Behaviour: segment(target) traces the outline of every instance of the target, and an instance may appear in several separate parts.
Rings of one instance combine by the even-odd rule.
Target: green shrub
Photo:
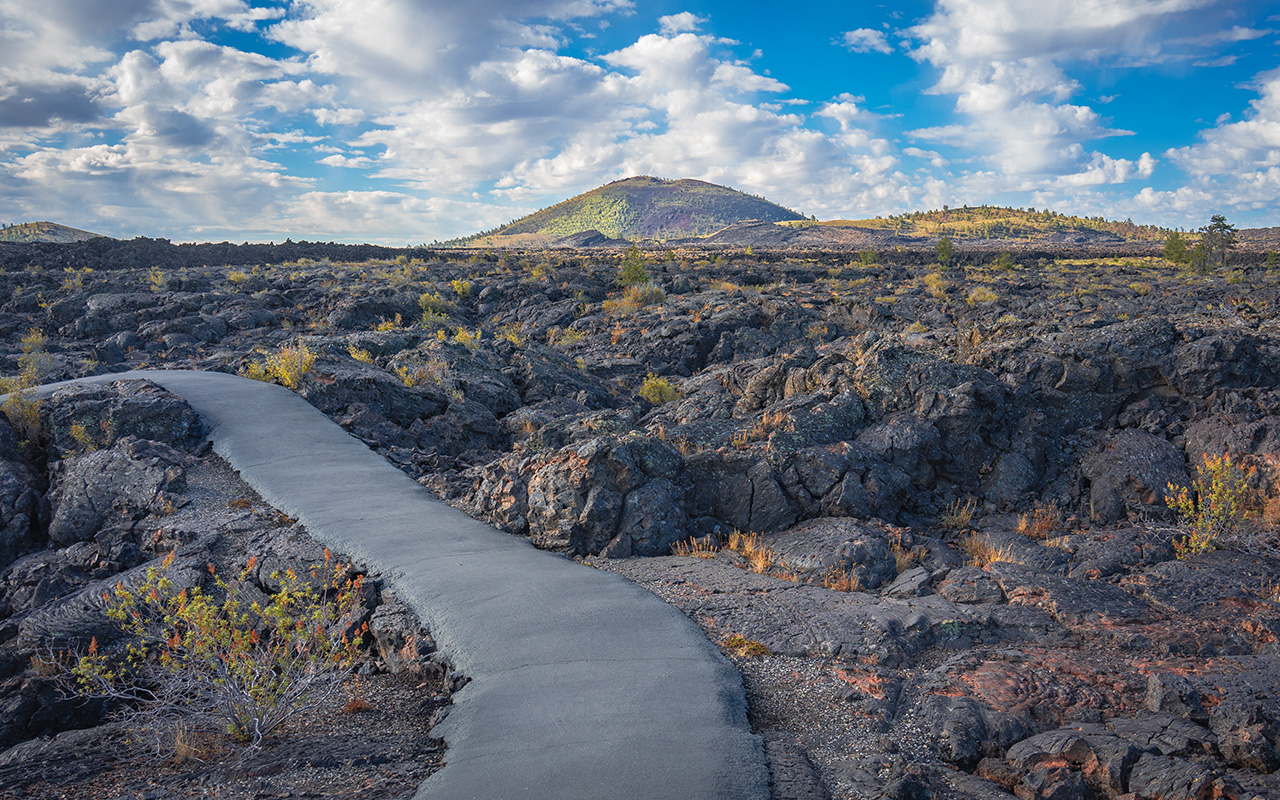
[[[975,306],[980,304],[987,305],[996,301],[999,297],[997,293],[985,287],[980,286],[972,290],[965,299],[970,306]]]
[[[267,370],[275,380],[285,387],[295,390],[299,387],[302,378],[310,369],[314,363],[316,355],[305,343],[300,342],[296,345],[283,347],[274,355],[269,358],[266,365]]]
[[[41,384],[50,369],[49,357],[45,351],[46,337],[39,329],[33,327],[20,340],[22,353],[18,358],[19,374],[14,378],[0,378],[0,392],[8,395],[0,409],[6,415],[18,436],[20,448],[29,451],[39,447],[42,430],[40,416],[41,401],[32,391]]]
[[[507,341],[516,347],[521,347],[524,343],[524,338],[522,334],[522,325],[517,322],[504,325],[496,331],[495,338]]]
[[[95,639],[69,672],[81,694],[125,700],[138,706],[138,713],[162,722],[175,721],[256,746],[297,714],[330,702],[351,670],[369,624],[349,632],[344,621],[360,606],[362,577],[346,578],[346,566],[333,563],[326,549],[326,561],[304,577],[291,570],[271,574],[280,587],[265,603],[251,599],[247,577],[256,565],[251,558],[237,579],[227,584],[210,565],[214,591],[207,592],[198,587],[177,591],[168,573],[173,561],[172,553],[159,568],[148,568],[145,580],[130,588],[118,583],[113,593],[104,593],[107,617],[134,639],[121,659],[99,652]]]
[[[240,373],[245,377],[266,382],[274,381],[292,390],[296,390],[300,386],[302,378],[311,368],[316,358],[316,353],[300,341],[297,345],[282,347],[278,352],[268,357],[267,362],[249,362]]]
[[[424,312],[446,316],[454,311],[456,307],[455,304],[443,298],[441,294],[437,292],[430,292],[420,295],[418,302]],[[469,292],[469,284],[467,284]]]
[[[1247,505],[1250,493],[1247,484],[1248,475],[1234,463],[1230,453],[1217,456],[1204,455],[1191,487],[1180,487],[1169,483],[1165,497],[1166,506],[1174,510],[1185,533],[1185,538],[1175,544],[1175,551],[1179,559],[1188,558],[1213,549],[1225,543],[1235,543],[1244,531],[1247,519]]]
[[[638,392],[639,396],[654,405],[661,405],[676,400],[679,396],[677,391],[667,379],[650,373],[643,382]]]
[[[616,282],[620,286],[627,287],[645,284],[650,281],[650,276],[644,266],[643,256],[637,245],[630,245],[625,252]]]
[[[567,328],[553,328],[549,331],[548,336],[549,343],[557,347],[570,347],[579,343],[585,339],[585,334],[577,329]]]

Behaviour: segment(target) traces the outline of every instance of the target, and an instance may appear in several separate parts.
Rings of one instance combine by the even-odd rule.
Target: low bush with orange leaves
[[[292,569],[271,574],[280,587],[265,603],[250,599],[248,576],[256,565],[252,558],[237,578],[227,583],[210,564],[211,586],[178,590],[168,575],[174,556],[147,571],[145,580],[130,588],[118,583],[113,593],[103,592],[108,615],[131,639],[124,653],[101,653],[95,640],[71,668],[69,676],[81,694],[127,701],[145,721],[226,735],[255,747],[284,723],[300,713],[332,702],[352,669],[369,626],[348,629],[362,598],[362,575],[350,576],[347,565],[335,563],[327,549],[325,563],[300,576]]]

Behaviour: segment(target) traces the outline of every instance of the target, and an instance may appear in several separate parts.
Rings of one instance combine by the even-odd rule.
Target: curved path
[[[576,799],[762,800],[770,795],[761,741],[750,732],[741,677],[688,618],[646,591],[612,573],[590,569],[545,552],[446,505],[288,389],[227,374],[186,371],[141,371],[92,377],[92,382],[145,377],[184,397],[205,420],[215,448],[268,503],[303,522],[315,538],[382,573],[398,595],[419,615],[456,668],[472,680],[455,695],[452,711],[436,731],[447,740],[446,765],[422,784],[415,798],[449,800]]]

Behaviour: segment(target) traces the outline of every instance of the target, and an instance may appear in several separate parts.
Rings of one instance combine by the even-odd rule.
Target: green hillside
[[[100,237],[102,235],[46,221],[6,225],[0,231],[0,242],[37,243],[62,243],[82,241]]]
[[[1099,217],[1080,217],[1047,210],[1008,208],[984,205],[975,207],[948,208],[861,220],[839,220],[817,223],[824,226],[892,230],[901,235],[966,239],[1046,238],[1055,234],[1078,232],[1108,233],[1131,241],[1164,241],[1170,230],[1156,226],[1135,224],[1132,220],[1112,221]]]
[[[797,213],[763,199],[722,186],[692,179],[666,180],[643,176],[616,181],[520,219],[494,230],[481,233],[459,243],[501,237],[522,237],[555,238],[592,230],[617,239],[666,239],[708,235],[733,223],[749,220],[776,222],[804,219]]]

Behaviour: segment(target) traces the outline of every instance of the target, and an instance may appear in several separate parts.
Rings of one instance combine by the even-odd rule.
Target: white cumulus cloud
[[[877,52],[885,54],[891,54],[893,49],[883,31],[865,28],[846,31],[842,35],[841,40],[844,46],[854,52],[862,53]]]

